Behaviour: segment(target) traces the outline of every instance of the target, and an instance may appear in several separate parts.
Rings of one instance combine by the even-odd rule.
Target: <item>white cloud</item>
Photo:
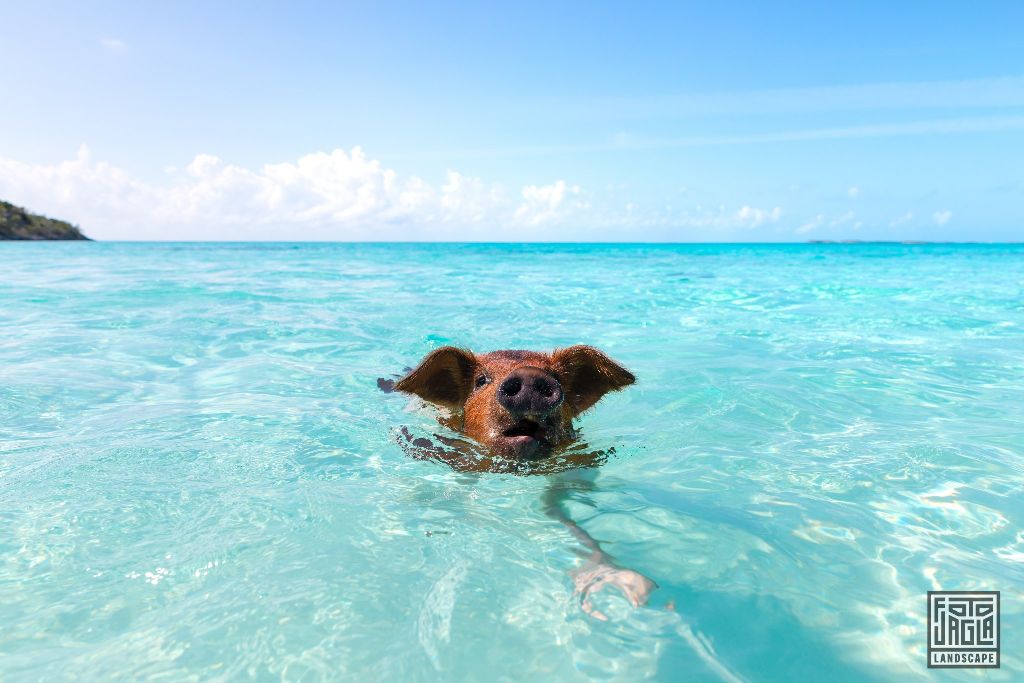
[[[110,37],[107,37],[100,40],[100,43],[103,47],[112,52],[126,52],[128,49],[128,45],[123,41],[119,39]]]
[[[527,186],[522,189],[523,203],[516,209],[515,218],[529,225],[537,225],[557,218],[561,212],[567,210],[584,209],[589,206],[583,201],[566,202],[567,197],[578,197],[582,191],[578,185],[568,186],[564,180],[560,180],[552,184],[543,186]]]
[[[947,223],[952,217],[952,212],[948,210],[936,211],[938,212],[933,213],[932,217],[936,225],[943,225]]]
[[[731,230],[752,228],[778,222],[783,209],[754,207],[681,210],[666,207],[647,209],[630,200],[626,206],[606,195],[596,208],[584,188],[560,178],[546,184],[529,184],[515,190],[452,170],[438,183],[400,174],[368,156],[361,148],[310,153],[292,162],[273,163],[251,170],[208,154],[197,154],[185,167],[165,166],[165,182],[146,182],[106,162],[96,160],[85,145],[73,159],[54,164],[33,164],[0,158],[0,197],[43,213],[71,220],[98,239],[387,240],[450,239],[472,240],[501,238],[518,240],[635,239],[637,228],[650,228],[653,239],[717,240],[729,237]]]
[[[707,92],[680,95],[614,96],[587,98],[527,100],[522,106],[526,109],[573,120],[611,119],[617,121],[632,119],[647,121],[657,118],[712,117],[727,115],[755,115],[844,111],[862,111],[1024,107],[1024,76],[1017,75],[966,80],[884,82],[826,86],[798,87],[759,90]]]
[[[845,226],[850,226],[854,230],[859,230],[863,224],[861,221],[855,221],[856,215],[853,211],[848,211],[833,218],[828,218],[823,214],[818,214],[795,229],[795,234],[805,234],[826,226],[829,230]]]
[[[757,227],[767,222],[777,222],[781,216],[782,212],[781,207],[775,207],[770,210],[760,209],[745,205],[735,213],[735,218],[738,224],[744,227]]]
[[[829,227],[836,227],[844,225],[850,223],[855,217],[854,211],[848,211],[843,214],[833,219],[829,223]]]
[[[823,225],[825,220],[824,216],[822,214],[818,214],[812,219],[806,222],[797,228],[795,232],[798,234],[805,234],[815,230]]]
[[[861,189],[856,186],[851,186],[848,190],[848,197],[856,199],[861,195]]]
[[[603,151],[633,151],[695,148],[711,146],[730,146],[798,142],[815,142],[832,140],[995,132],[1024,130],[1024,116],[1010,115],[1006,116],[982,116],[873,124],[836,128],[797,129],[762,133],[683,137],[659,137],[619,136],[609,141],[564,145],[503,148],[465,149],[446,152],[446,157],[481,157],[568,154],[576,154]]]
[[[891,221],[889,224],[890,227],[896,227],[907,223],[911,221],[914,216],[913,212],[908,211],[901,216]]]

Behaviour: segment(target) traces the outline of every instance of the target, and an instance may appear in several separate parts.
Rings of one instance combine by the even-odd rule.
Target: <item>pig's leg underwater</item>
[[[573,492],[586,492],[594,489],[595,470],[571,470],[552,477],[541,501],[546,514],[562,523],[584,547],[584,564],[571,572],[575,587],[575,594],[581,597],[581,609],[598,619],[607,620],[606,616],[593,605],[592,596],[610,584],[620,590],[634,606],[644,605],[657,585],[654,581],[634,570],[618,565],[611,556],[602,549],[598,541],[569,516],[564,505],[572,496]]]

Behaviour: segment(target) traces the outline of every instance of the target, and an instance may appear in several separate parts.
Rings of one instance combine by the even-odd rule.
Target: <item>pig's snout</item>
[[[531,416],[545,417],[562,404],[564,397],[561,385],[553,375],[537,367],[525,366],[515,370],[502,381],[497,391],[497,401],[515,417]]]

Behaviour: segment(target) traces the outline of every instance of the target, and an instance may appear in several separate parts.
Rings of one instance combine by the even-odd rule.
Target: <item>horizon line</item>
[[[761,246],[781,245],[832,246],[877,245],[908,246],[951,245],[1024,245],[1024,241],[1004,240],[888,240],[828,239],[793,241],[779,240],[767,241],[619,241],[615,240],[599,241],[519,241],[505,240],[501,241],[431,240],[198,240],[171,240],[123,239],[107,240],[88,238],[66,240],[58,239],[12,239],[0,240],[0,244],[77,243],[124,244],[194,244],[198,245],[237,244],[257,244],[392,245],[473,245],[572,246],[577,245],[664,246],[682,246],[686,245],[701,246],[728,245]]]

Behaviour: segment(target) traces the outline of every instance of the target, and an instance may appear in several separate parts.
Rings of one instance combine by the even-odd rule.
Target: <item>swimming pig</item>
[[[441,419],[442,424],[476,441],[497,458],[478,459],[471,444],[434,434],[438,444],[425,437],[415,437],[403,427],[400,444],[414,458],[442,461],[459,472],[513,472],[521,474],[556,474],[579,468],[594,468],[610,451],[590,451],[585,444],[573,444],[577,436],[572,420],[599,401],[606,393],[624,388],[636,380],[630,372],[594,347],[579,345],[547,353],[506,349],[480,355],[450,346],[433,351],[411,372],[396,383],[385,379],[377,380],[381,389],[407,392],[449,410],[450,415]],[[617,563],[588,532],[569,516],[564,504],[574,491],[589,484],[586,478],[564,481],[552,478],[543,499],[545,513],[562,523],[587,549],[585,565],[571,572],[582,610],[599,619],[607,619],[591,599],[606,586],[617,586],[634,606],[644,605],[657,585],[651,578]],[[557,459],[545,457],[563,450]]]
[[[394,389],[419,396],[426,401],[449,409],[452,414],[441,423],[486,447],[494,455],[519,460],[542,458],[573,442],[577,436],[572,420],[596,403],[608,392],[621,389],[636,381],[631,373],[599,350],[590,346],[578,345],[548,353],[517,350],[504,350],[478,355],[467,350],[446,346],[429,353],[416,368],[394,385]]]

